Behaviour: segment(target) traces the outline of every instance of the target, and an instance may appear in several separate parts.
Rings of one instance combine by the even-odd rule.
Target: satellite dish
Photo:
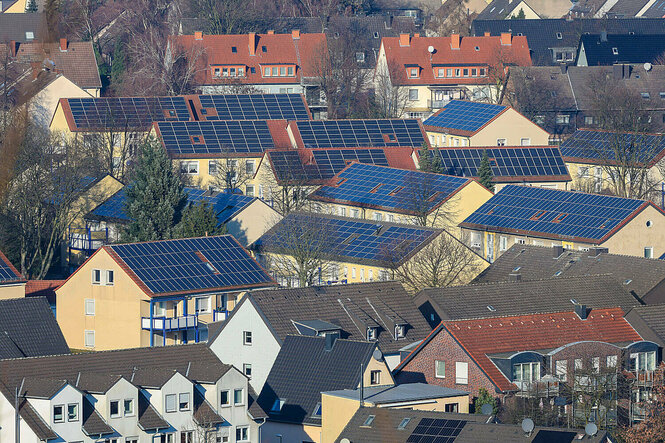
[[[484,415],[492,415],[493,409],[492,405],[485,403],[487,404],[482,405],[481,409],[481,413]]]
[[[652,64],[648,62],[646,62],[646,64],[645,62],[643,66],[645,70],[646,71],[650,71],[652,68]]]
[[[533,421],[529,418],[525,418],[522,422],[521,426],[522,426],[523,431],[526,433],[531,433],[534,429],[535,426]]]
[[[382,361],[383,357],[383,354],[381,350],[377,348],[376,348],[373,353],[373,358],[378,361]]]
[[[347,438],[342,438],[340,441],[340,443],[351,443],[349,439]]]
[[[598,428],[596,424],[594,423],[588,423],[585,427],[585,433],[590,436],[594,436],[597,434],[598,430]]]
[[[427,49],[430,54],[434,53],[435,50],[433,46],[429,45]]]

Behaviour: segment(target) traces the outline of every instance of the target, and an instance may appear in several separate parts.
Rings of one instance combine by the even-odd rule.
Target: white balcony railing
[[[169,331],[187,329],[196,327],[198,323],[198,318],[194,315],[189,315],[185,316],[181,316],[171,318],[167,317],[152,317],[152,330],[164,330]],[[142,329],[146,330],[150,330],[150,317],[142,317]]]

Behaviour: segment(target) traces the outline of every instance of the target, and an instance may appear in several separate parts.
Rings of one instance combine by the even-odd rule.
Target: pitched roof
[[[321,417],[313,416],[317,405],[321,400],[321,392],[342,389],[354,389],[360,384],[361,364],[366,367],[377,344],[373,342],[337,339],[330,350],[326,350],[326,337],[288,335],[286,336],[258,399],[259,405],[267,412],[271,421],[320,425]],[[275,411],[273,407],[277,401],[284,401],[281,410]]]
[[[69,348],[47,301],[44,297],[23,298],[0,300],[0,359],[10,358],[29,357],[58,354],[69,354]]]
[[[658,305],[636,306],[626,314],[626,319],[641,336],[646,340],[651,340],[663,346],[665,343],[665,305],[662,304]]]
[[[485,203],[460,224],[461,227],[556,239],[572,239],[583,242],[597,244],[603,243],[626,223],[650,205],[660,211],[654,204],[648,201],[570,191],[512,185],[507,185]]]
[[[607,11],[607,15],[611,17],[625,17],[638,16],[638,14],[651,0],[619,0],[614,2],[613,6]]]
[[[585,251],[566,250],[554,252],[553,248],[539,246],[515,244],[500,256],[488,267],[475,278],[474,283],[482,283],[508,281],[513,270],[519,267],[519,272],[524,280],[542,279],[554,277],[558,272],[560,277],[587,276],[606,273],[611,275],[615,280],[629,291],[641,298],[663,281],[665,273],[665,261],[617,254],[601,253],[595,250]]]
[[[138,425],[143,431],[150,430],[166,429],[170,427],[170,425],[157,411],[154,407],[143,395],[139,395],[139,404]]]
[[[177,294],[191,294],[218,290],[247,289],[277,285],[266,272],[231,235],[156,241],[103,246],[96,254],[101,250],[106,251],[141,289],[150,297]]]
[[[509,108],[508,106],[499,105],[487,103],[458,100],[450,100],[444,107],[428,118],[423,123],[426,129],[438,131],[444,130],[448,133],[455,135],[471,136],[478,132],[489,123],[495,119]]]
[[[398,403],[405,402],[415,402],[424,400],[445,398],[463,396],[469,396],[468,392],[432,384],[420,383],[404,383],[404,384],[389,386],[363,386],[363,400],[374,405]],[[360,397],[360,388],[348,389],[324,392],[325,394],[342,398],[358,400]]]
[[[595,164],[604,164],[616,162],[617,153],[627,161],[643,163],[646,167],[651,167],[665,155],[665,134],[649,134],[583,129],[577,131],[561,143],[560,148],[565,160],[569,162],[581,162]],[[625,159],[626,155],[630,158]]]
[[[357,163],[351,163],[326,184],[323,185],[307,197],[313,200],[356,206],[364,208],[372,208],[418,216],[431,213],[455,196],[463,188],[472,183],[472,179],[446,175]]]
[[[0,250],[0,285],[7,284],[12,284],[24,282],[26,281],[20,273],[3,253]]]
[[[27,398],[23,397],[19,403],[19,412],[20,416],[40,440],[45,441],[59,438],[59,437],[44,420],[41,416],[30,403]],[[0,381],[0,391],[11,404],[13,404],[15,400],[15,388],[13,384],[11,388],[4,383],[1,379]]]
[[[356,340],[364,340],[367,336],[367,326],[378,327],[377,342],[384,353],[396,353],[405,346],[424,339],[431,329],[416,307],[411,296],[406,292],[400,283],[392,281],[335,285],[254,291],[248,297],[280,340],[284,340],[287,335],[302,333],[295,324],[316,320],[332,324],[341,330],[341,337]],[[394,330],[396,324],[407,324],[404,338],[395,339]],[[212,336],[208,341],[213,342]]]
[[[665,3],[656,1],[652,3],[650,7],[645,11],[644,11],[640,17],[651,18],[661,18],[665,17]]]
[[[596,35],[581,35],[580,48],[584,48],[584,55],[586,58],[586,66],[612,65],[618,63],[644,63],[648,62],[655,63],[660,56],[665,52],[665,34],[653,35]]]
[[[46,297],[50,305],[53,306],[56,304],[56,295],[55,290],[66,280],[27,280],[25,288],[25,297]]]
[[[83,415],[82,428],[85,434],[94,438],[98,438],[103,435],[111,434],[116,432],[103,418],[91,403],[89,399],[84,396],[83,403]]]
[[[610,275],[601,275],[549,278],[542,280],[516,281],[516,282],[507,281],[440,288],[423,289],[413,301],[423,309],[423,304],[430,303],[436,311],[440,319],[447,320],[499,317],[513,315],[554,312],[569,310],[576,303],[585,305],[590,308],[620,307],[626,312],[634,306],[641,305],[640,301]],[[519,273],[519,269],[514,273]]]
[[[452,336],[501,391],[511,391],[516,389],[515,385],[505,376],[491,360],[488,355],[507,352],[516,352],[528,350],[547,352],[567,344],[582,341],[598,341],[616,344],[624,344],[642,340],[642,338],[623,317],[624,313],[621,308],[598,308],[590,311],[587,318],[583,320],[574,312],[562,312],[511,316],[483,319],[444,321],[394,370],[399,371],[430,342],[433,337],[444,331]]]
[[[46,18],[44,13],[4,13],[0,15],[0,41],[5,42],[15,41],[20,43],[32,40],[40,40],[44,31],[46,30]]]

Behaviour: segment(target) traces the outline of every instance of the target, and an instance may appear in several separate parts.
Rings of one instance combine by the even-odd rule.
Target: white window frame
[[[166,413],[177,412],[178,408],[178,401],[177,394],[166,394],[164,397],[164,410]],[[169,407],[169,402],[172,398],[173,404],[172,402],[172,407]]]
[[[254,185],[246,184],[245,187],[245,195],[247,196],[254,197],[255,191],[255,187]]]
[[[538,362],[525,362],[521,363],[517,363],[513,364],[513,370],[514,378],[513,376],[515,382],[532,382],[540,380],[541,376],[541,364]],[[523,370],[524,367],[529,367],[529,378],[527,381],[520,376],[520,378],[517,377],[518,371],[521,375],[524,371]],[[521,370],[517,371],[518,366]]]
[[[191,409],[191,395],[188,391],[183,393],[179,393],[178,396],[178,410],[181,411],[187,411]],[[184,401],[183,399],[184,396]]]
[[[569,360],[557,360],[555,363],[555,375],[559,380],[564,382],[567,381],[568,361]]]
[[[644,247],[644,257],[646,258],[653,259],[654,257],[653,251],[653,247],[649,246],[648,247]]]
[[[199,161],[197,160],[189,160],[185,161],[181,161],[180,164],[180,172],[187,175],[199,175]],[[191,167],[196,166],[193,168]]]
[[[208,163],[208,174],[212,176],[216,175],[217,173],[217,161],[215,160],[209,160]]]
[[[94,316],[95,314],[95,300],[93,299],[85,299],[84,304],[84,312],[86,316]]]
[[[238,388],[240,389],[234,389],[233,392],[233,405],[235,406],[244,404],[244,389],[242,388]],[[241,398],[240,402],[237,402],[236,399],[237,398],[236,395],[237,392],[240,392]]]
[[[253,338],[252,331],[243,331],[243,345],[248,346],[252,346],[253,342]]]
[[[457,384],[468,385],[469,380],[468,373],[468,362],[455,362],[455,383]],[[465,377],[461,376],[465,374]]]
[[[499,251],[506,251],[508,247],[508,238],[505,236],[500,236],[499,239]]]
[[[62,404],[57,404],[59,405],[53,405],[52,411],[53,417],[53,423],[64,423],[66,419],[66,405]],[[56,414],[55,409],[59,407],[61,411],[60,415],[61,419],[56,419]]]
[[[94,348],[95,346],[95,331],[93,330],[84,330],[84,346],[87,348]]]
[[[609,368],[616,368],[617,366],[618,359],[617,355],[608,355],[606,358],[606,367]]]
[[[521,138],[520,141],[520,145],[523,146],[530,146],[531,144],[531,139],[529,138]]]
[[[243,374],[249,378],[251,379],[252,369],[252,365],[249,363],[243,363]],[[249,375],[247,372],[248,368],[249,370]]]
[[[206,314],[212,312],[212,301],[210,296],[206,296],[202,297],[195,297],[195,312],[198,314]],[[201,302],[205,302],[204,306]]]
[[[504,138],[498,138],[497,141],[497,146],[506,146],[506,144],[507,140]]]
[[[113,286],[114,284],[114,270],[106,270],[105,273],[105,279],[106,277],[105,284],[108,286]]]
[[[435,378],[446,378],[445,375],[445,361],[441,360],[435,360]]]
[[[101,279],[102,273],[101,269],[92,269],[92,275],[91,277],[93,286],[94,285],[101,285]]]
[[[250,430],[249,426],[237,426],[236,429],[236,442],[246,442],[250,441]]]
[[[134,416],[135,414],[135,404],[134,399],[124,399],[122,404],[123,408],[123,415],[126,416]],[[130,406],[129,411],[127,410],[126,405],[129,404]]]
[[[418,93],[418,89],[412,88],[413,89],[409,89],[409,100],[412,101],[418,101],[419,97],[418,99],[419,94]]]
[[[79,403],[68,403],[67,406],[67,412],[66,410],[67,417],[67,421],[70,422],[77,422],[79,421],[80,413]],[[73,413],[70,418],[70,407],[73,407]]]
[[[121,417],[121,403],[120,405],[121,400],[110,400],[109,403],[109,416],[112,418],[117,418]],[[112,406],[115,402],[117,404],[116,408],[117,412],[114,414],[112,411]]]
[[[231,391],[229,390],[221,390],[220,393],[220,407],[230,407],[231,405]],[[225,403],[221,402],[223,401],[223,393],[227,393],[226,398],[227,402]]]
[[[370,385],[380,385],[381,375],[381,371],[379,370],[371,370],[370,373]]]

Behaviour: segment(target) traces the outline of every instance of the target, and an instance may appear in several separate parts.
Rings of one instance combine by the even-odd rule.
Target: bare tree
[[[408,216],[413,224],[425,227],[427,226],[436,227],[448,226],[455,218],[457,213],[453,208],[457,206],[457,198],[453,197],[439,205],[438,202],[442,199],[439,186],[437,184],[437,176],[433,173],[425,173],[415,172],[406,179],[405,188],[398,192],[398,196],[400,204],[410,215]]]
[[[468,7],[469,0],[446,0],[437,11],[436,10],[426,25],[428,30],[438,36],[447,36],[454,33],[458,33],[463,36],[469,36],[472,22],[478,14],[474,12],[470,14]]]
[[[216,172],[212,180],[212,185],[216,188],[230,193],[234,193],[254,177],[254,173],[252,170],[248,171],[246,159],[218,159],[215,163]]]
[[[409,100],[409,89],[404,85],[405,75],[404,70],[400,68],[398,64],[388,62],[387,64],[379,63],[378,62],[374,79],[374,109],[377,117],[382,118],[401,118],[404,114],[408,106]]]

